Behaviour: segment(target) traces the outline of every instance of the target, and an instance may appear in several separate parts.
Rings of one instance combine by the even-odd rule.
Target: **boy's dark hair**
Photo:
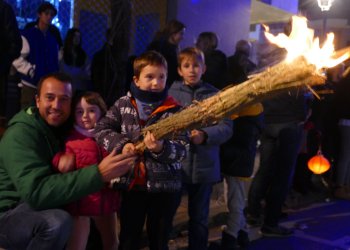
[[[189,47],[184,49],[179,53],[178,58],[178,64],[180,68],[182,62],[186,59],[191,59],[199,62],[205,65],[205,58],[203,52],[199,49],[195,47]]]
[[[152,51],[147,51],[142,54],[134,60],[133,64],[134,76],[139,77],[141,72],[143,68],[149,65],[163,66],[167,71],[167,63],[165,58],[159,53],[155,51],[151,50]]]
[[[42,77],[39,81],[37,87],[37,95],[40,96],[40,94],[43,82],[47,79],[51,77],[56,79],[62,82],[67,84],[71,84],[72,80],[72,79],[68,74],[61,72],[54,72],[49,74],[48,74]]]
[[[73,111],[82,98],[84,98],[87,103],[89,104],[98,106],[101,112],[101,116],[103,116],[106,114],[107,110],[107,106],[100,94],[96,92],[92,91],[77,91],[74,95],[72,103],[72,109]]]
[[[53,5],[49,2],[45,2],[47,1],[43,2],[42,2],[38,8],[37,11],[38,14],[42,14],[40,13],[44,12],[49,9],[53,11],[54,12],[54,16],[58,15],[57,14],[57,10],[54,5]]]

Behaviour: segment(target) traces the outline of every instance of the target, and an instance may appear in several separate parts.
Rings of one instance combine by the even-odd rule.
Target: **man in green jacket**
[[[69,77],[61,73],[53,73],[42,78],[38,86],[36,100],[36,107],[30,107],[21,111],[9,122],[9,126],[0,143],[0,248],[11,249],[63,249],[69,236],[72,225],[72,221],[69,214],[63,210],[59,209],[62,205],[66,204],[99,190],[110,180],[122,175],[129,171],[135,159],[135,155],[116,155],[115,150],[98,164],[72,172],[63,174],[54,172],[51,166],[52,157],[60,150],[60,135],[70,114],[72,88]]]

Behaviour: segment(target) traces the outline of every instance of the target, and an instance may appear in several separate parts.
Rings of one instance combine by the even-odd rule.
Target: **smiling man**
[[[36,99],[36,107],[30,107],[21,111],[9,122],[9,126],[0,143],[0,248],[11,249],[63,249],[70,234],[72,223],[71,217],[66,211],[58,209],[63,205],[100,190],[108,182],[112,179],[122,175],[129,171],[135,159],[132,154],[118,155],[113,151],[98,164],[92,165],[83,169],[58,175],[51,166],[52,157],[60,150],[60,131],[65,130],[65,125],[71,111],[72,87],[68,76],[61,73],[53,73],[44,77],[39,81]]]

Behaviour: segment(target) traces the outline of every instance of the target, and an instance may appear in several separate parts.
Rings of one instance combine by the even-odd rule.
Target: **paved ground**
[[[304,250],[350,250],[350,201],[340,200],[333,199],[325,187],[321,187],[305,195],[293,192],[288,197],[284,211],[288,213],[288,217],[281,221],[281,225],[295,229],[295,235],[288,238],[263,238],[259,233],[259,228],[249,228],[249,235],[252,242],[247,250]],[[225,202],[214,194],[211,204],[210,213],[210,231],[209,242],[220,242],[221,238],[221,229],[225,222],[227,212]],[[186,224],[188,219],[187,214],[187,201],[185,196],[174,220],[175,233],[176,237],[169,242],[169,250],[183,250],[187,249],[187,231]],[[148,250],[146,246],[143,250]]]

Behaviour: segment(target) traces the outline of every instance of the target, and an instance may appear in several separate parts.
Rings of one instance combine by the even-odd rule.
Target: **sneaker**
[[[294,234],[292,229],[285,228],[277,225],[277,226],[272,227],[264,225],[260,230],[260,232],[263,236],[268,237],[288,237]]]
[[[243,230],[239,230],[238,232],[237,239],[237,243],[240,247],[244,249],[247,248],[250,243],[249,237],[247,232]]]

